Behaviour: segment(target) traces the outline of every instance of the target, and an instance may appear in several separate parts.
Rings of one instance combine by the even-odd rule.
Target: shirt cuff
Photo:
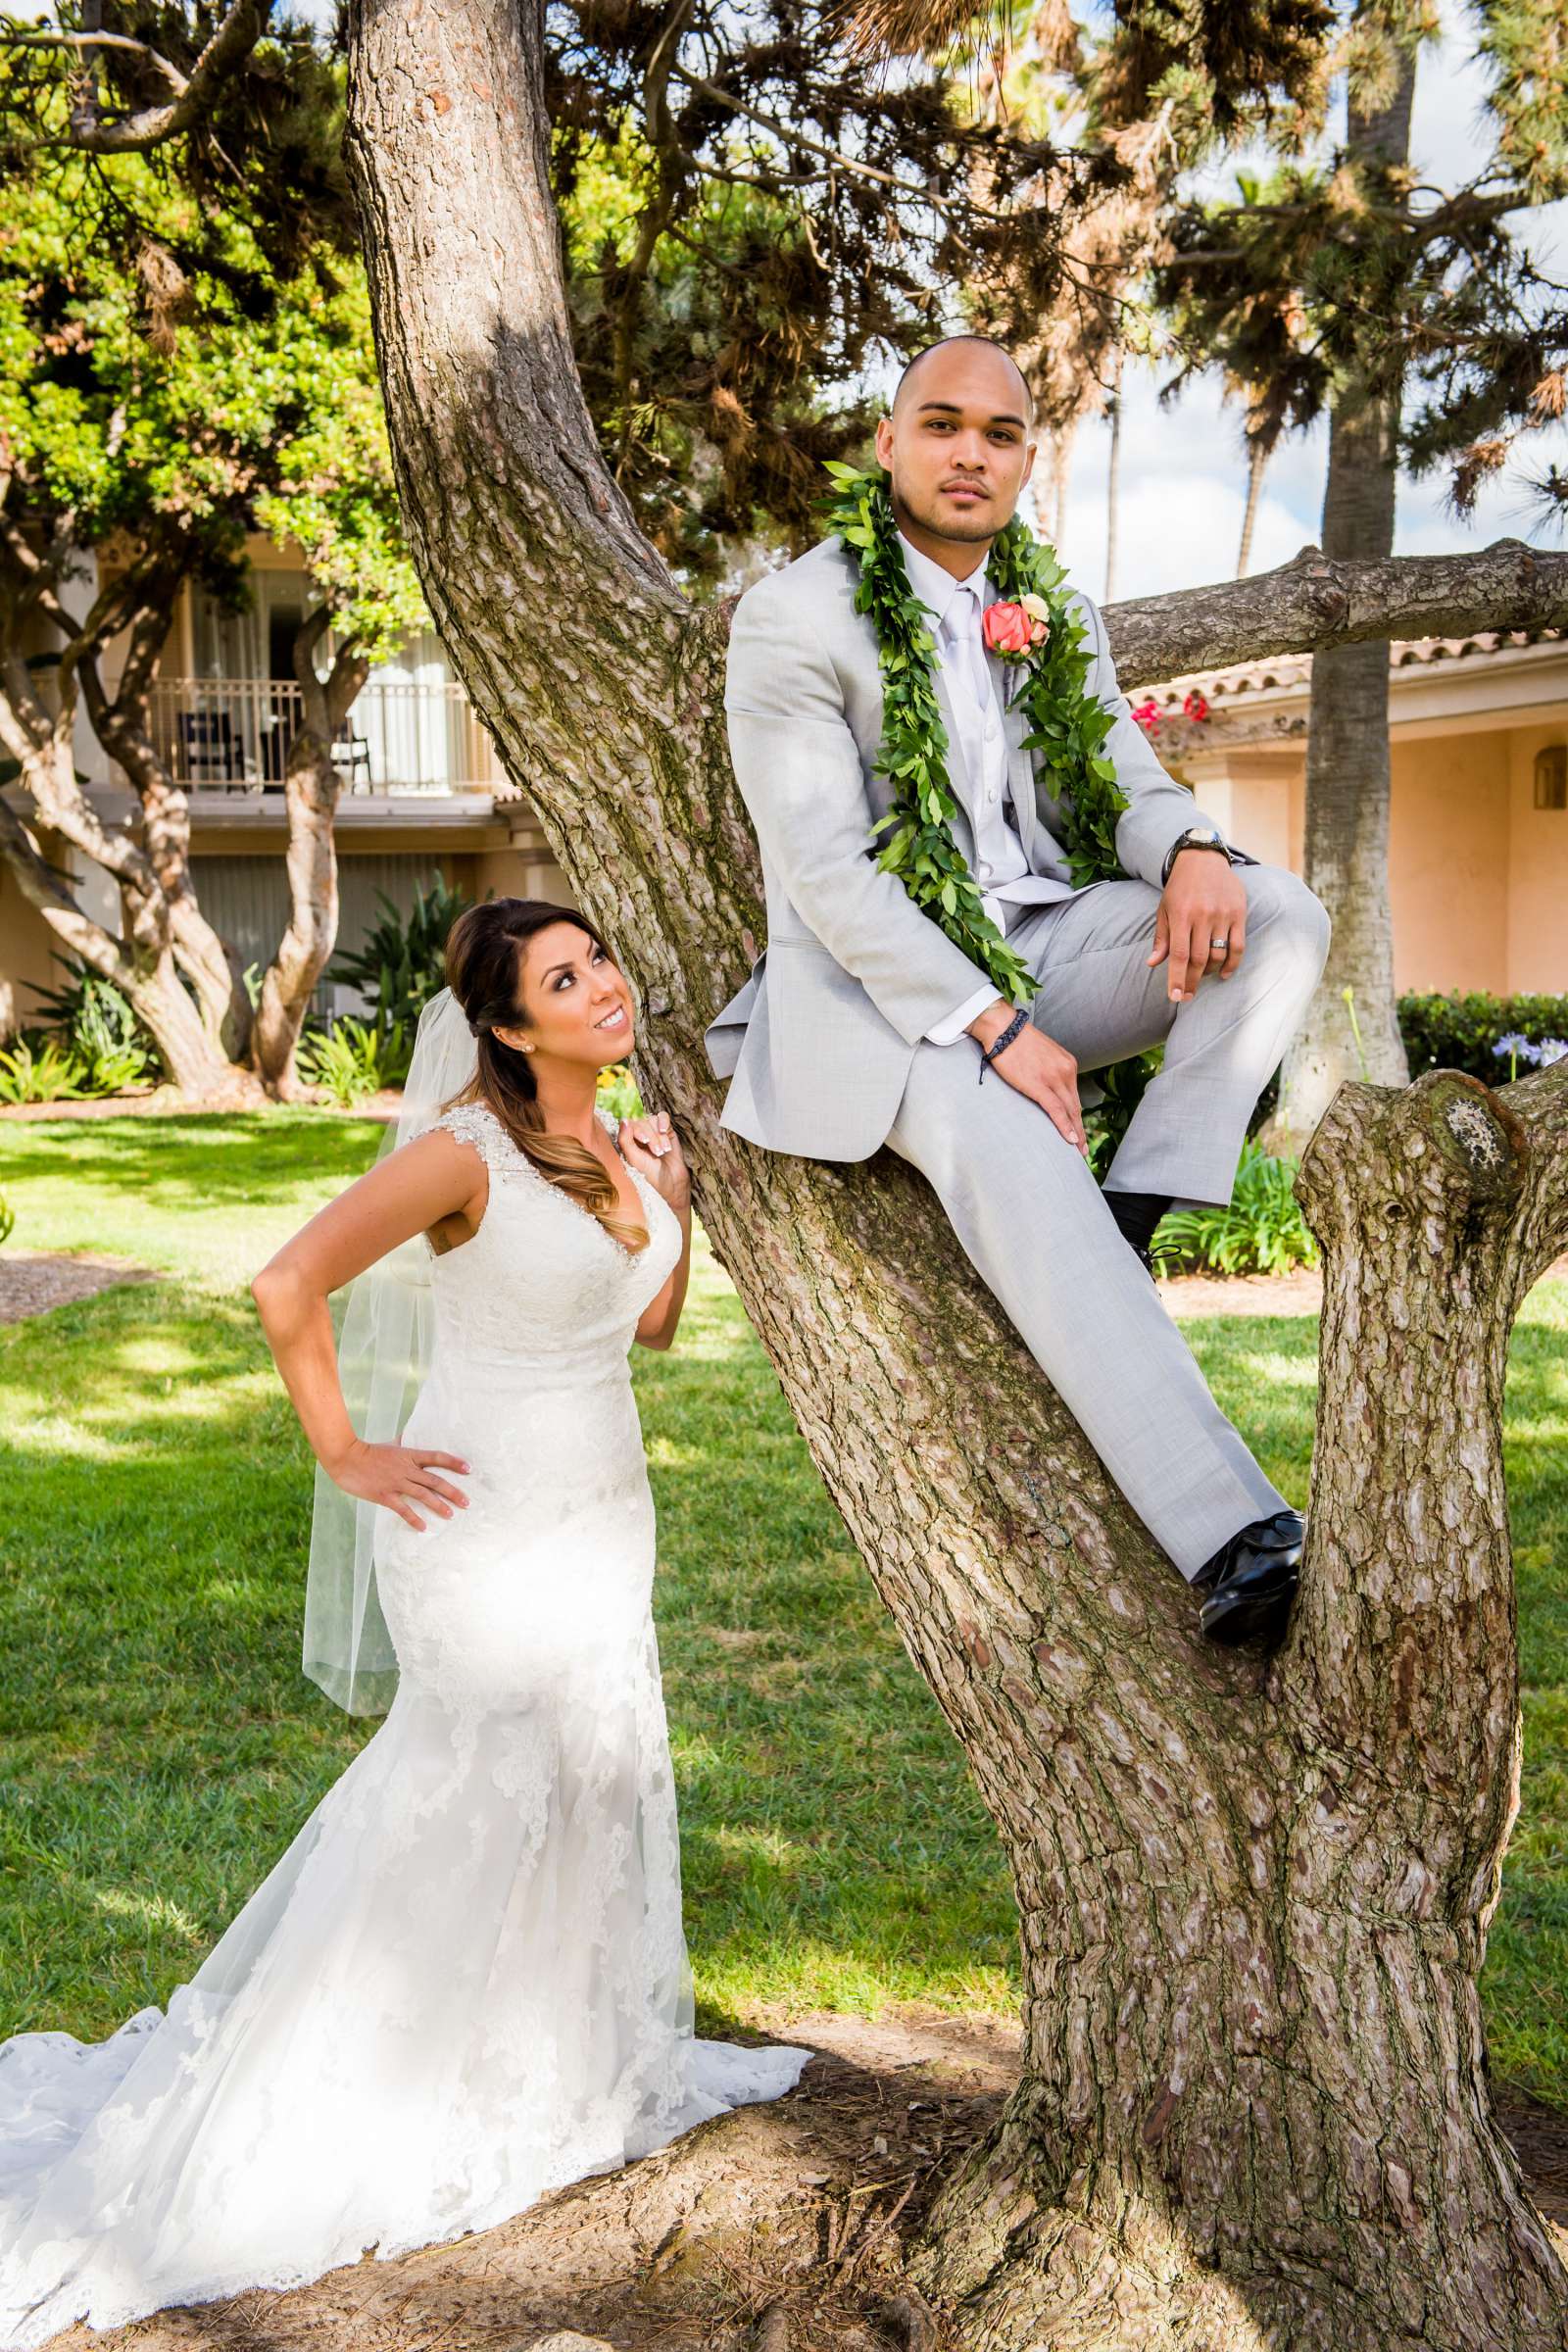
[[[926,1031],[926,1041],[938,1045],[950,1045],[963,1035],[972,1021],[989,1005],[998,1001],[1002,993],[993,986],[988,985],[977,992],[946,1019]]]

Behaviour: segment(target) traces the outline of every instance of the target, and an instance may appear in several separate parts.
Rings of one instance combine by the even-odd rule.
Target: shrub
[[[385,1037],[372,1025],[344,1016],[323,1031],[309,1032],[300,1044],[295,1064],[306,1084],[322,1087],[340,1107],[351,1108],[382,1088],[400,1084],[407,1073],[410,1056],[401,1022],[394,1022]]]
[[[90,1091],[84,1082],[86,1074],[81,1061],[53,1039],[34,1033],[21,1037],[9,1051],[0,1052],[0,1103],[28,1103],[81,1098]]]
[[[1164,1046],[1160,1044],[1123,1062],[1108,1065],[1089,1074],[1104,1091],[1104,1101],[1084,1111],[1084,1128],[1090,1171],[1101,1186],[1147,1086],[1162,1065]]]
[[[382,891],[375,894],[384,912],[357,951],[336,959],[325,976],[330,982],[352,987],[374,1000],[373,1026],[382,1043],[380,1083],[397,1084],[405,1078],[418,1017],[428,1001],[445,985],[445,947],[453,922],[472,902],[460,890],[449,887],[438,871],[424,892],[416,885],[406,916]],[[395,1031],[402,1040],[402,1069],[393,1068],[387,1053]]]
[[[58,958],[68,975],[67,985],[54,991],[35,990],[46,1029],[58,1032],[62,1048],[80,1064],[81,1078],[77,1093],[88,1098],[120,1093],[137,1084],[159,1066],[154,1043],[123,994],[111,982],[74,959]]]
[[[1318,1262],[1318,1249],[1291,1189],[1298,1162],[1268,1154],[1250,1138],[1244,1144],[1231,1203],[1169,1212],[1157,1229],[1153,1247],[1155,1254],[1173,1256],[1185,1266],[1226,1274],[1253,1271],[1284,1273],[1298,1263],[1312,1266]]]
[[[1405,995],[1398,1000],[1398,1016],[1413,1077],[1437,1067],[1462,1070],[1490,1085],[1508,1082],[1507,1060],[1494,1051],[1499,1040],[1511,1036],[1536,1047],[1568,1038],[1568,996],[1526,994],[1501,997],[1483,992]],[[1516,1049],[1516,1062],[1536,1058]]]
[[[10,1207],[3,1195],[0,1195],[0,1247],[8,1240],[15,1227],[15,1213]]]

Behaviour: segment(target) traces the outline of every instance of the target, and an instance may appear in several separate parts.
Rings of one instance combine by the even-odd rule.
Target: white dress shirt
[[[1030,870],[1009,787],[1007,743],[984,643],[981,615],[993,598],[984,563],[960,582],[899,533],[911,589],[931,616],[936,655],[971,786],[970,807],[975,842],[974,879],[980,886],[983,911],[1005,935],[1006,907],[1041,903],[1056,894]],[[990,982],[925,1034],[935,1044],[955,1043],[983,1009],[998,1000],[1001,992]]]

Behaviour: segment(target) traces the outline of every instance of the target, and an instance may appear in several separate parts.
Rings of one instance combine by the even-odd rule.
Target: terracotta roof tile
[[[1251,696],[1299,688],[1311,675],[1310,654],[1277,656],[1210,670],[1195,671],[1138,690],[1138,700],[1153,699],[1162,715],[1179,710],[1184,699],[1196,686],[1213,706],[1236,702]],[[1568,630],[1549,628],[1532,631],[1483,631],[1460,637],[1435,637],[1390,643],[1390,671],[1445,662],[1484,658],[1497,652],[1568,640]]]

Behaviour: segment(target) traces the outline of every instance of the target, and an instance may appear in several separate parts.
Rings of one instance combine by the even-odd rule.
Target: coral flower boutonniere
[[[1005,684],[1004,703],[1010,710],[1020,683],[1019,667],[1041,654],[1051,639],[1052,613],[1044,598],[1030,591],[1014,601],[996,601],[981,613],[983,638],[988,651],[1013,665]]]
[[[1051,613],[1044,598],[1029,592],[1015,602],[998,601],[987,607],[982,614],[982,629],[988,650],[1004,659],[1015,660],[1026,658],[1047,645],[1051,631]]]

